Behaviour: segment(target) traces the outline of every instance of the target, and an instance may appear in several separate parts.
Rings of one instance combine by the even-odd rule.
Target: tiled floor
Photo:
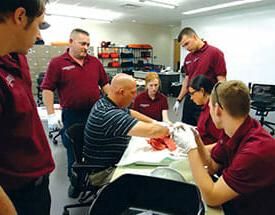
[[[54,171],[51,175],[50,182],[50,187],[51,191],[52,201],[51,215],[62,215],[63,207],[65,204],[69,204],[75,202],[76,202],[76,200],[68,198],[67,191],[69,184],[69,180],[66,174],[67,167],[65,166],[67,165],[66,158],[66,153],[65,149],[62,144],[60,138],[57,145],[55,145],[51,144],[52,151],[53,155],[56,165],[56,167]],[[170,120],[174,122],[180,120],[181,114],[181,110],[180,108],[179,115],[175,115],[173,111],[172,110],[173,105],[175,101],[175,98],[169,97],[168,99],[170,108],[169,115]],[[87,213],[88,208],[76,208],[78,209],[74,209],[70,210],[70,215],[83,215]],[[274,121],[274,115],[271,115],[271,119],[270,120]],[[253,114],[255,112],[252,112],[252,116]]]

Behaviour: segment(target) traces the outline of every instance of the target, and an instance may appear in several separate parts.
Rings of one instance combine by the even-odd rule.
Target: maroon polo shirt
[[[206,103],[202,109],[202,111],[198,120],[197,129],[205,145],[216,143],[218,139],[222,133],[222,130],[216,128],[215,124],[214,124],[210,115],[210,109],[208,103],[208,102]]]
[[[100,91],[99,86],[102,87],[108,84],[108,77],[102,65],[98,59],[92,56],[88,55],[85,57],[83,66],[79,65],[69,54],[67,49],[67,52],[62,55],[52,59],[49,65],[44,79],[41,85],[42,89],[53,90],[58,89],[59,101],[62,108],[68,108],[78,110],[90,109],[93,105],[100,97]]]
[[[230,138],[224,134],[224,138],[220,139],[212,151],[211,157],[218,163],[222,165],[222,175],[227,185],[240,194],[238,197],[230,201],[230,203],[234,209],[236,214],[274,214],[275,184],[275,139],[270,136],[261,126],[256,120],[248,116],[245,121],[237,130],[234,135]]]
[[[133,108],[135,110],[158,121],[162,121],[162,111],[164,110],[168,110],[168,106],[167,97],[163,94],[159,92],[158,91],[154,100],[153,100],[149,97],[148,92],[149,91],[144,91],[137,96],[134,101]]]
[[[29,182],[53,171],[54,167],[54,163],[48,142],[38,114],[36,105],[31,90],[31,81],[28,64],[25,56],[21,55],[14,55],[14,58],[8,55],[0,58],[0,143],[0,185],[9,190],[20,188]]]
[[[214,83],[218,82],[217,81],[217,76],[226,76],[226,66],[223,52],[221,52],[218,48],[208,45],[206,41],[204,45],[201,49],[200,49],[194,52],[190,52],[186,57],[184,63],[186,74],[189,78],[188,83],[188,87],[190,82],[194,77],[195,77],[199,75],[204,75],[205,76]]]

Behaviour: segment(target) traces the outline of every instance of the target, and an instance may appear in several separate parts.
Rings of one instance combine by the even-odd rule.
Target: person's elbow
[[[226,76],[224,75],[219,75],[221,76],[217,76],[217,79],[219,82],[224,81],[226,80]]]
[[[204,200],[206,204],[212,207],[216,207],[220,206],[225,203],[231,200],[239,195],[239,194],[232,190],[218,190],[220,191],[213,189],[215,190],[203,192],[202,190],[202,195]]]
[[[42,95],[46,96],[50,94],[50,95],[54,93],[54,91],[52,90],[46,89],[42,89]]]
[[[220,200],[222,199],[218,199],[215,197],[208,196],[210,197],[205,197],[203,198],[206,204],[212,207],[218,207],[222,205],[222,204],[226,202],[222,201]]]

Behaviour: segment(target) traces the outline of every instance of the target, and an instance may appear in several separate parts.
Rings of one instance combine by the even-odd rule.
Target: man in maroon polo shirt
[[[193,125],[197,125],[197,123],[201,110],[201,108],[194,103],[190,98],[190,96],[188,93],[188,88],[191,80],[195,77],[199,75],[203,75],[205,76],[214,83],[218,81],[222,81],[226,79],[226,66],[223,53],[217,48],[208,44],[207,42],[198,37],[195,31],[189,27],[185,27],[180,33],[178,37],[178,41],[180,45],[190,52],[186,57],[184,61],[184,65],[185,77],[182,83],[182,87],[173,108],[177,114],[179,107],[180,103],[183,99],[185,97],[182,115],[182,122]]]
[[[43,90],[43,100],[48,112],[48,124],[49,130],[54,129],[58,127],[58,122],[54,112],[53,104],[54,98],[54,90],[57,90],[60,104],[62,108],[62,120],[63,124],[62,141],[67,150],[68,168],[68,176],[71,177],[71,169],[74,159],[70,141],[66,136],[64,132],[67,128],[76,123],[86,123],[88,116],[93,105],[100,97],[100,88],[104,93],[108,93],[109,87],[108,78],[103,66],[98,59],[87,54],[87,52],[90,42],[89,33],[81,29],[75,29],[71,32],[70,39],[70,47],[65,53],[51,60],[44,79],[41,86]],[[77,197],[78,192],[71,186],[69,188],[69,197]]]
[[[19,215],[50,214],[51,199],[49,189],[49,173],[53,171],[54,167],[54,162],[52,156],[43,127],[38,115],[36,106],[31,89],[31,81],[29,69],[26,58],[23,54],[27,53],[34,43],[39,32],[39,27],[43,24],[44,18],[45,4],[45,0],[24,0],[20,1],[12,0],[1,0],[0,3],[0,100],[0,155],[1,159],[0,166],[0,184],[11,199]]]
[[[194,179],[199,188],[206,203],[212,206],[223,205],[226,214],[252,214],[274,214],[275,184],[275,145],[275,139],[267,132],[262,127],[257,121],[249,116],[250,106],[250,101],[249,90],[244,83],[237,81],[225,81],[215,85],[211,95],[209,104],[211,116],[217,128],[224,129],[224,133],[212,150],[208,151],[195,131],[195,138],[190,130],[183,131],[182,129],[178,129],[174,134],[176,143],[182,146],[187,154]],[[215,173],[222,173],[216,182],[212,181],[210,176]],[[183,140],[189,137],[189,141]]]

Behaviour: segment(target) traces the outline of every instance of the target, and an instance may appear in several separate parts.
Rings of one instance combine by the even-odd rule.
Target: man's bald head
[[[135,85],[135,79],[131,76],[124,73],[120,73],[116,75],[115,75],[112,80],[111,83],[111,88],[114,90],[119,90],[120,88],[125,89],[129,88],[128,87],[133,85],[134,83]]]
[[[112,82],[111,80],[110,93],[107,95],[120,107],[125,107],[129,106],[135,97],[136,95],[136,83],[135,79],[131,76],[123,73],[119,73],[113,77]]]

